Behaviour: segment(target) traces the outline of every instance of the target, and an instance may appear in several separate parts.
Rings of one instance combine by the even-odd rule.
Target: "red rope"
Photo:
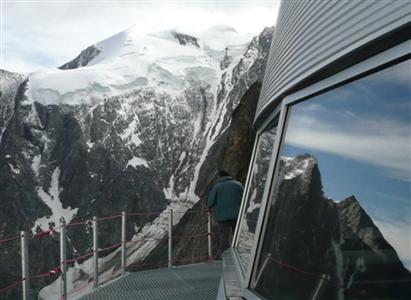
[[[43,230],[39,232],[36,232],[34,235],[35,238],[39,238],[41,239],[50,235],[52,235],[50,234],[54,231],[49,230],[43,231]]]
[[[49,230],[41,231],[34,234],[34,237],[38,238],[42,238],[50,235],[53,233],[58,233],[57,230],[63,226],[57,226],[59,227],[54,227]],[[156,211],[151,212],[149,211],[144,212],[129,212],[125,214],[128,216],[142,216],[159,215],[164,212]],[[82,225],[90,224],[92,220],[85,220],[87,221],[82,221],[66,224],[66,227],[72,227]],[[207,209],[208,210],[199,210],[177,211],[172,212],[174,213],[184,213],[188,214],[193,213],[198,213],[212,211]],[[0,240],[0,244],[2,244],[10,241],[19,239],[21,235],[16,235]],[[121,214],[115,215],[97,218],[98,222],[99,221],[109,220],[121,217]]]
[[[122,244],[121,242],[116,244],[115,244],[105,248],[99,249],[99,251],[107,251],[117,247],[121,245]]]
[[[39,279],[47,277],[51,277],[55,275],[57,275],[61,273],[61,269],[60,268],[61,264],[53,268],[47,272],[38,274],[38,275],[31,276],[30,279]]]
[[[0,293],[3,293],[11,289],[12,289],[17,286],[23,282],[23,279],[19,279],[19,280],[11,284],[10,285],[0,289]]]
[[[0,240],[0,244],[1,244],[11,241],[16,240],[20,238],[20,235],[16,235],[14,236],[13,236]]]
[[[119,215],[115,215],[103,217],[97,218],[97,221],[101,221],[110,220],[121,217],[122,216],[120,213]]]
[[[290,265],[282,262],[272,257],[269,257],[270,259],[280,266],[293,272],[299,273],[308,276],[316,278],[321,278],[321,276],[313,273],[308,272]]]
[[[71,223],[66,225],[66,227],[72,227],[81,225],[85,225],[90,223],[91,225],[91,220],[86,220],[88,221],[82,221]]]
[[[305,275],[313,278],[326,280],[327,281],[332,284],[336,287],[355,294],[364,294],[364,291],[359,291],[348,288],[346,288],[338,282],[334,280],[326,278],[325,278],[320,275],[303,270],[291,265],[282,262],[272,257],[269,257],[270,259],[280,266],[292,272],[293,272]]]
[[[88,257],[93,255],[94,253],[94,251],[92,251],[90,252],[85,254],[81,256],[76,257],[69,259],[66,260],[67,263],[72,263],[77,261]]]

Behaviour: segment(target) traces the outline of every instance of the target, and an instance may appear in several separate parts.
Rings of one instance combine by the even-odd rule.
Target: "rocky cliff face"
[[[165,32],[140,38],[131,29],[85,50],[75,59],[57,70],[34,73],[7,95],[6,102],[14,108],[3,115],[2,124],[6,124],[0,146],[0,219],[2,224],[0,238],[12,235],[22,228],[34,234],[30,244],[31,274],[46,272],[58,263],[58,237],[52,234],[40,239],[34,235],[53,228],[63,220],[68,223],[100,216],[117,214],[121,211],[165,211],[168,207],[183,212],[199,202],[216,171],[205,166],[210,162],[219,160],[226,140],[233,114],[246,91],[257,81],[261,81],[272,35],[272,29],[265,29],[259,36],[247,42],[230,30],[219,38],[218,48],[206,42],[212,31],[201,37],[175,32]],[[141,261],[154,249],[167,232],[167,213],[158,216],[129,219],[127,239],[152,238],[148,243],[128,247],[129,263]],[[14,243],[1,256],[0,286],[4,286],[20,277],[17,252],[19,243]],[[89,225],[69,230],[68,258],[91,251],[91,233]],[[120,235],[120,223],[102,222],[99,227],[100,248],[118,242]],[[71,289],[90,279],[89,260],[70,266]],[[34,293],[44,286],[54,282],[40,293],[41,298],[55,299],[58,292],[58,282],[53,277],[32,282]],[[111,268],[118,259],[118,251],[109,257],[102,259],[102,273],[106,276],[116,276],[119,268]],[[229,46],[232,59],[223,71],[219,68]],[[19,290],[15,289],[5,296],[9,299],[19,298]],[[231,43],[221,44],[227,38]],[[181,214],[174,222],[180,222]],[[222,149],[214,152],[210,149]]]
[[[273,296],[273,291],[279,299],[303,299],[312,294],[319,281],[318,275],[323,274],[329,277],[321,299],[407,299],[411,292],[411,274],[403,265],[394,249],[384,238],[379,230],[353,195],[339,203],[323,196],[320,170],[314,157],[305,154],[297,157],[282,159],[282,177],[268,226],[270,232],[263,250],[263,260],[266,259],[265,264],[261,269],[262,275],[256,289]]]
[[[14,111],[14,104],[15,106],[14,98],[17,92],[18,87],[23,80],[23,76],[19,74],[14,73],[3,70],[0,70],[0,131],[0,144],[8,124],[13,115]]]
[[[176,235],[186,235],[190,236],[203,235],[203,236],[186,239],[182,239],[174,241],[173,251],[172,256],[176,258],[175,265],[182,264],[202,262],[206,260],[208,255],[208,244],[206,235],[208,218],[206,212],[207,208],[206,204],[208,193],[211,189],[213,184],[217,178],[217,171],[222,169],[227,171],[244,184],[245,182],[253,148],[256,133],[253,128],[253,123],[257,102],[255,101],[259,96],[261,88],[261,82],[255,82],[241,99],[237,108],[233,111],[231,124],[209,151],[207,159],[202,168],[202,173],[208,176],[206,185],[200,199],[174,229]],[[142,270],[160,266],[164,267],[167,266],[168,253],[168,242],[165,237],[152,252],[145,259],[142,264],[138,263],[132,264],[129,268],[130,271]],[[221,253],[219,253],[219,244],[218,225],[212,220],[212,259],[221,259]],[[182,258],[184,261],[177,261]]]
[[[92,45],[87,48],[80,53],[77,57],[63,65],[59,67],[59,69],[66,70],[75,69],[80,67],[85,66],[101,52],[96,46]]]
[[[409,270],[404,267],[395,250],[386,240],[382,234],[355,197],[351,196],[335,205],[339,217],[340,229],[340,238],[342,242],[336,245],[337,255],[341,250],[342,256],[342,269],[337,268],[337,275],[341,283],[354,290],[359,290],[363,291],[364,295],[361,299],[375,299],[379,297],[393,299],[407,299],[411,293],[411,274]],[[354,299],[354,297],[346,297],[346,299]]]

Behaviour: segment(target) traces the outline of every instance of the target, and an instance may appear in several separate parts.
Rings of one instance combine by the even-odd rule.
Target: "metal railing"
[[[10,237],[0,240],[0,245],[16,240],[20,239],[21,257],[21,278],[13,283],[0,289],[0,295],[20,286],[22,289],[22,300],[30,300],[30,281],[33,280],[59,275],[60,279],[60,300],[66,300],[69,294],[67,290],[67,272],[68,264],[77,262],[83,260],[92,256],[93,262],[93,288],[99,287],[99,253],[104,251],[116,250],[121,246],[121,277],[126,274],[127,261],[126,250],[126,245],[136,241],[126,241],[127,216],[148,216],[159,215],[164,212],[128,212],[123,211],[121,214],[101,217],[100,218],[94,217],[90,223],[90,220],[66,224],[63,221],[60,226],[48,230],[35,233],[33,237],[40,238],[54,234],[59,234],[60,256],[59,264],[51,269],[47,272],[30,276],[29,269],[29,233],[21,230],[20,235]],[[212,251],[211,210],[205,210],[178,212],[168,209],[168,267],[170,268],[174,266],[173,255],[173,240],[186,239],[197,237],[207,237],[207,257],[202,257],[212,262]],[[173,236],[173,213],[195,213],[197,212],[207,212],[207,233],[203,234],[182,236]],[[67,229],[73,227],[83,225],[91,225],[92,229],[93,244],[92,251],[79,256],[67,259],[67,237],[66,233]],[[121,241],[104,248],[99,248],[98,238],[99,228],[99,222],[116,219],[121,217]],[[150,238],[148,239],[136,240],[142,242],[152,240],[160,241],[165,237],[158,239]],[[180,263],[185,260],[179,260]]]

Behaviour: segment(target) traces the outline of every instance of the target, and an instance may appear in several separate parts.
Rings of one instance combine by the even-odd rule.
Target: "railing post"
[[[327,286],[328,281],[329,283],[330,276],[325,274],[322,274],[315,289],[311,298],[311,300],[318,300],[322,298],[322,294],[323,294]]]
[[[61,281],[60,291],[61,295],[61,300],[66,300],[67,298],[67,280],[66,273],[67,275],[66,248],[66,226],[65,221],[61,221],[60,236],[60,259]]]
[[[123,211],[121,215],[121,259],[121,274],[124,275],[125,275],[126,271],[125,272],[126,266],[126,212]]]
[[[23,300],[29,300],[30,298],[30,287],[29,266],[29,258],[28,243],[27,232],[23,231],[22,230],[20,234],[21,240],[21,255],[22,277]]]
[[[93,230],[93,263],[94,277],[93,288],[97,288],[99,283],[98,280],[98,251],[99,253],[98,244],[98,222],[96,217],[93,217],[93,224],[92,222]]]
[[[207,225],[208,229],[207,233],[208,241],[208,261],[212,261],[212,243],[211,226],[211,210],[209,209],[207,213],[208,220]]]
[[[172,237],[173,219],[173,211],[171,208],[169,211],[169,221],[168,238],[168,267],[171,268],[172,266]]]

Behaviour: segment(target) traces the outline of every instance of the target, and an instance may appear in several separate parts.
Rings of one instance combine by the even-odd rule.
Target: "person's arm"
[[[214,207],[216,204],[216,189],[214,188],[213,187],[210,193],[209,192],[207,203],[207,207],[210,208]]]

